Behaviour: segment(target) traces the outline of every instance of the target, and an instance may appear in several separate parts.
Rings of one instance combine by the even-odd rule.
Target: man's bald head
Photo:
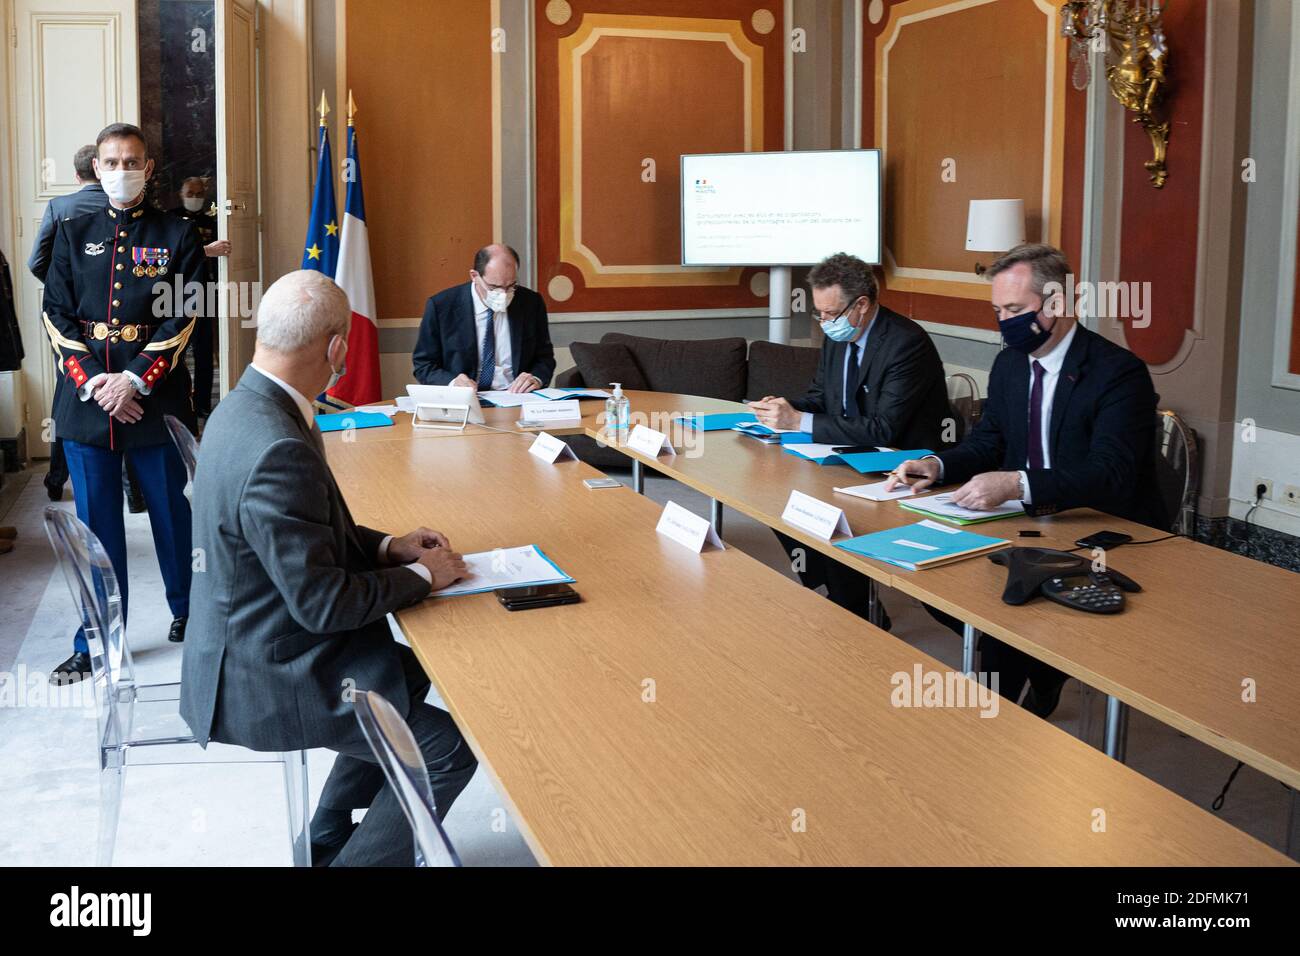
[[[517,271],[520,265],[520,258],[517,252],[510,246],[503,244],[493,243],[480,248],[475,255],[472,270],[483,276],[491,263],[503,257],[513,260],[513,268]]]
[[[317,352],[321,351],[320,344],[336,335],[347,336],[351,315],[349,300],[341,288],[321,272],[310,270],[299,270],[287,274],[272,284],[260,300],[257,316],[257,345],[288,356],[309,347]]]

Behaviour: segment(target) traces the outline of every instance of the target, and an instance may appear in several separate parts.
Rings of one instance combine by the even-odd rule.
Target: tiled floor
[[[30,479],[0,523],[18,525],[16,550],[0,559],[0,667],[18,693],[0,696],[0,861],[11,864],[87,864],[92,862],[98,803],[93,712],[71,706],[71,691],[46,695],[45,674],[69,653],[74,611],[41,529],[41,514],[48,501],[38,475]],[[116,863],[146,865],[288,865],[289,849],[281,772],[278,765],[228,765],[140,767],[128,769]],[[1236,761],[1134,712],[1130,722],[1129,765],[1205,808],[1217,795]],[[182,647],[166,642],[167,614],[146,515],[127,518],[132,604],[128,634],[141,680],[176,680]],[[446,818],[449,833],[466,865],[533,865],[533,857],[483,767]],[[1238,776],[1220,815],[1274,847],[1283,848],[1290,793],[1281,785],[1246,767]],[[960,663],[960,642],[902,594],[885,593],[895,635],[954,667]],[[728,510],[724,539],[783,573],[789,573],[785,556],[768,528]],[[674,500],[702,516],[709,512],[704,497],[667,479],[649,478],[646,493],[656,501]],[[1064,732],[1077,733],[1082,696],[1072,681],[1052,722]],[[310,753],[309,780],[315,798],[333,760],[328,750]],[[1100,699],[1093,699],[1094,744],[1101,728]]]

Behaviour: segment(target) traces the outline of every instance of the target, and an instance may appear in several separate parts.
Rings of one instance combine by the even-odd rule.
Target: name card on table
[[[557,461],[571,459],[576,460],[576,455],[568,445],[560,439],[545,432],[540,432],[530,447],[530,453],[548,463],[556,463]]]
[[[576,421],[581,419],[580,401],[575,400],[560,400],[556,401],[542,401],[521,405],[520,424],[540,424],[548,422],[565,421]]]
[[[673,502],[667,502],[657,526],[656,531],[698,553],[708,546],[723,550],[725,546],[708,520],[693,514],[681,506]]]
[[[842,510],[796,490],[792,490],[782,517],[784,521],[823,540],[828,541],[838,532],[848,535],[852,535],[847,519]]]
[[[675,456],[675,450],[665,434],[651,429],[643,425],[636,425],[629,436],[626,443],[627,447],[650,457],[656,457],[665,451]]]

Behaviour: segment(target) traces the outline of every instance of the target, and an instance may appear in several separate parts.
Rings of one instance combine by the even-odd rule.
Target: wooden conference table
[[[528,454],[531,436],[482,429],[435,437],[404,422],[392,427],[325,436],[331,464],[358,521],[393,531],[424,524],[446,531],[456,547],[467,552],[535,542],[575,579],[584,601],[579,605],[510,613],[488,594],[427,601],[397,615],[400,625],[471,745],[505,797],[539,861],[554,864],[1172,864],[1285,864],[1286,858],[1027,712],[999,701],[995,717],[981,717],[979,707],[895,707],[896,676],[947,671],[941,664],[733,549],[696,554],[653,531],[661,509],[629,489],[589,491],[580,480],[600,474],[581,462],[546,463]]]

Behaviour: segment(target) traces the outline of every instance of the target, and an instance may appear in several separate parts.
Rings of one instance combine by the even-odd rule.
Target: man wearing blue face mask
[[[815,442],[838,445],[941,449],[945,424],[952,420],[942,362],[929,335],[915,322],[878,304],[878,287],[870,266],[858,258],[841,252],[820,262],[809,274],[814,310],[825,335],[818,372],[805,395],[790,399],[771,396],[749,404],[760,422],[771,427],[809,432]],[[813,589],[825,583],[830,600],[864,618],[868,616],[869,583],[862,574],[777,532],[777,536],[795,561],[804,585]]]
[[[1026,243],[1009,252],[989,266],[993,307],[1006,347],[994,362],[981,421],[958,446],[933,456],[903,463],[889,479],[888,487],[908,483],[921,490],[937,482],[962,483],[953,500],[964,507],[987,511],[1007,501],[1021,500],[1029,514],[1046,515],[1072,508],[1088,507],[1156,527],[1168,526],[1155,477],[1154,434],[1157,398],[1147,366],[1132,353],[1082,326],[1065,310],[1062,294],[1070,268],[1062,252],[1048,245]],[[1001,694],[1017,701],[1027,679],[1030,687],[1023,706],[1044,717],[1054,710],[1066,675],[986,636],[982,642],[983,670],[1000,672]]]

